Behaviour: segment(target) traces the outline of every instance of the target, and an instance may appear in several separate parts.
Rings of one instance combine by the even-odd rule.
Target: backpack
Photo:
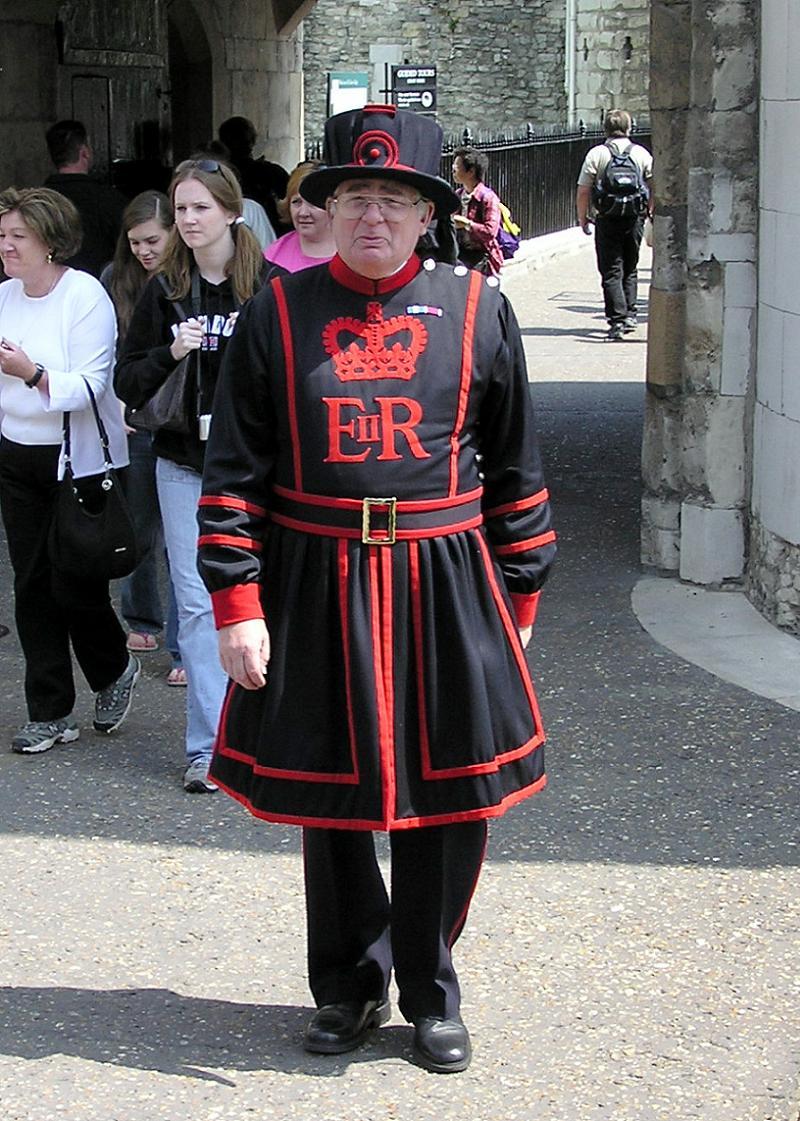
[[[603,217],[612,218],[630,218],[643,214],[647,208],[649,192],[644,182],[641,171],[631,156],[632,143],[629,141],[626,148],[619,154],[608,140],[606,144],[610,152],[611,159],[601,175],[597,177],[592,192],[592,200],[598,214]]]
[[[513,257],[519,247],[520,241],[521,229],[518,224],[514,222],[509,208],[500,201],[501,222],[498,230],[497,239],[503,254],[504,259],[509,259]]]

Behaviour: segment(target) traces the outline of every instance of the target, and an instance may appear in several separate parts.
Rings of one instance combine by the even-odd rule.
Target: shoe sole
[[[135,672],[131,686],[128,703],[125,710],[120,718],[115,722],[111,724],[104,724],[95,720],[93,723],[94,730],[102,734],[110,734],[119,728],[127,717],[132,706],[134,690],[138,681],[141,671],[141,665],[137,660],[137,668]]]
[[[40,743],[32,746],[26,746],[16,745],[12,742],[11,749],[13,753],[22,754],[37,754],[46,752],[59,743],[70,743],[76,741],[79,737],[81,730],[77,729],[68,729],[64,732]]]
[[[304,1048],[307,1052],[323,1054],[340,1054],[354,1050],[362,1044],[369,1031],[377,1028],[388,1022],[391,1016],[391,1009],[390,1002],[386,1001],[375,1008],[359,1033],[354,1039],[343,1044],[327,1043],[314,1044],[304,1040]]]
[[[415,1060],[420,1066],[429,1071],[436,1073],[455,1073],[463,1071],[469,1067],[471,1060],[471,1054],[456,1062],[448,1064],[439,1063],[431,1059],[415,1045],[413,1049],[413,1053]]]

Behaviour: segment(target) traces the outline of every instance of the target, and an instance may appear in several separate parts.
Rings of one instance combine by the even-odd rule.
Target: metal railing
[[[476,147],[486,155],[488,168],[485,179],[509,208],[515,221],[521,226],[523,238],[530,238],[568,228],[576,224],[575,209],[575,192],[579,170],[589,148],[605,139],[602,128],[585,126],[581,121],[575,129],[556,126],[536,130],[529,125],[518,135],[485,132],[452,134],[445,138],[440,169],[441,177],[452,183],[452,152],[461,145]],[[652,147],[649,122],[636,122],[631,138],[646,147]],[[320,158],[322,149],[321,139],[306,143],[306,158]]]
[[[588,128],[581,122],[575,129],[557,127],[535,130],[529,125],[524,134],[516,136],[482,133],[472,134],[467,130],[460,136],[448,136],[444,143],[440,174],[451,181],[452,153],[458,146],[467,145],[478,149],[487,156],[486,182],[509,208],[514,219],[521,228],[523,238],[529,238],[569,228],[576,224],[575,195],[579,170],[589,148],[604,141],[605,135],[601,127]],[[632,132],[632,140],[649,148],[651,143],[649,125],[639,123]]]

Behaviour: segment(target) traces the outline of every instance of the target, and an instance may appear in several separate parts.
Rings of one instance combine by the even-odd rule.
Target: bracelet
[[[44,366],[39,363],[35,363],[35,372],[30,380],[25,381],[25,385],[30,388],[35,388],[46,371]]]

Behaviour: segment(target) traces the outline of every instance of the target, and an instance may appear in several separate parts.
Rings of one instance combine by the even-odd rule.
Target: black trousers
[[[16,625],[25,660],[25,693],[30,721],[50,721],[64,718],[72,712],[76,697],[69,644],[93,693],[102,690],[120,677],[127,666],[126,636],[111,605],[108,580],[67,578],[52,565],[48,549],[48,538],[56,500],[59,446],[25,446],[3,438],[0,442],[0,505],[14,577],[15,611]],[[79,480],[77,484],[89,493],[96,480]]]
[[[423,1016],[458,1017],[461,993],[452,960],[452,948],[464,926],[485,853],[488,826],[484,820],[391,832],[391,898],[387,892],[376,858],[373,833],[358,831],[306,828],[303,832],[307,919],[309,982],[316,1004],[385,999],[394,967],[401,1013],[409,1022]]]
[[[643,218],[623,219],[613,219],[598,217],[595,226],[595,245],[598,268],[601,276],[606,318],[610,324],[621,324],[627,317],[635,317],[637,309],[638,263],[643,231]]]

